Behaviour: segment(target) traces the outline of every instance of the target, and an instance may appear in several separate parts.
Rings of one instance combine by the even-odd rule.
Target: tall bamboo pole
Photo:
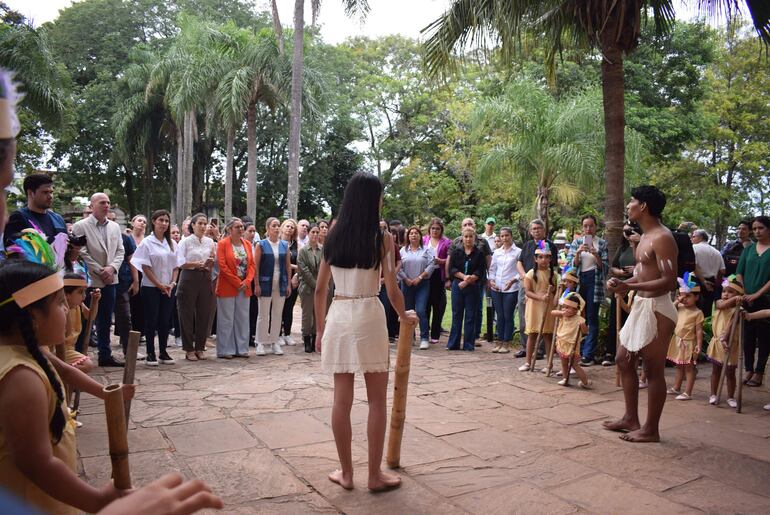
[[[727,369],[729,365],[729,359],[732,352],[734,335],[739,325],[739,319],[743,316],[741,308],[737,308],[732,317],[728,334],[728,339],[724,362],[723,361],[716,396],[716,401],[714,405],[719,405],[721,398],[721,394],[726,375]]]
[[[743,350],[744,340],[744,325],[745,321],[744,316],[741,316],[739,320],[739,341],[738,339],[739,347],[739,363],[737,381],[737,387],[738,389],[736,397],[737,406],[735,411],[740,414],[742,410],[742,398],[743,382],[741,378],[744,370],[744,354]]]
[[[554,355],[555,349],[555,341],[558,330],[559,323],[561,320],[560,316],[555,322],[551,345],[548,350],[546,371],[547,369],[546,377],[550,377],[552,372]],[[563,292],[563,288],[561,284],[557,287],[556,299],[559,299],[560,299]],[[558,300],[557,301],[557,307],[558,305]]]
[[[123,399],[123,385],[114,384],[104,387],[105,399],[105,408],[107,423],[110,456],[112,465],[112,474],[115,487],[123,490],[131,488],[131,484],[128,452],[127,431]]]
[[[545,301],[546,305],[546,309],[543,317],[541,321],[540,328],[538,334],[538,339],[536,340],[532,355],[532,358],[529,371],[534,372],[537,359],[537,355],[539,344],[541,340],[545,343],[545,339],[543,335],[543,332],[545,325],[551,306],[551,292],[552,286],[549,284],[547,292],[547,297]],[[551,345],[553,346],[554,342],[552,337]]]
[[[125,354],[125,360],[123,380],[123,385],[133,384],[135,375],[136,362],[138,347],[140,341],[141,333],[137,331],[130,331]],[[125,422],[128,427],[131,405],[131,400],[124,400]]]
[[[401,319],[397,349],[394,386],[394,393],[386,459],[389,467],[397,469],[400,465],[400,455],[406,410],[407,393],[411,356],[411,343],[415,326],[416,325]]]

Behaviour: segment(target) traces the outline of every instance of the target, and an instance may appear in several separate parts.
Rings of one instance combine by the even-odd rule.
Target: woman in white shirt
[[[501,247],[494,251],[488,274],[488,280],[497,320],[497,333],[500,340],[492,352],[499,353],[509,353],[511,349],[514,329],[514,314],[517,304],[520,285],[520,279],[516,264],[518,262],[521,251],[513,242],[512,231],[509,227],[500,228]]]
[[[179,284],[177,288],[177,311],[181,327],[182,346],[186,354],[186,359],[193,361],[206,359],[205,352],[206,339],[209,333],[211,313],[214,305],[214,295],[211,279],[211,271],[216,255],[216,245],[212,239],[204,235],[207,227],[207,216],[201,213],[192,216],[190,224],[192,234],[181,241],[176,251],[177,263],[179,270]]]
[[[131,259],[131,265],[143,273],[141,285],[141,298],[144,314],[144,335],[146,339],[146,366],[157,366],[159,362],[165,364],[173,364],[174,360],[168,354],[166,348],[171,325],[172,291],[176,285],[177,263],[174,244],[170,234],[170,216],[167,210],[157,210],[151,214],[152,226],[152,233],[144,238]],[[154,339],[157,332],[159,343],[159,353],[156,358]]]

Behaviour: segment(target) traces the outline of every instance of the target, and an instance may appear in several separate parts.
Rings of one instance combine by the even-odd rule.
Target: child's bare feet
[[[333,482],[338,484],[345,489],[349,490],[353,489],[354,485],[352,475],[348,476],[345,475],[342,470],[336,470],[328,475],[328,479]]]
[[[628,432],[637,430],[641,427],[638,421],[633,421],[622,418],[614,421],[607,421],[603,422],[603,427],[608,430],[612,431],[621,432]]]
[[[369,479],[368,487],[371,492],[380,492],[385,491],[399,487],[401,484],[401,478],[395,474],[391,474],[381,471],[379,471],[377,476]]]

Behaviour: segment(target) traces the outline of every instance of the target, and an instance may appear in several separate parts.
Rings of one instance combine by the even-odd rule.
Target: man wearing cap
[[[708,233],[702,229],[697,229],[692,232],[691,237],[696,264],[696,275],[702,287],[699,299],[698,306],[706,318],[712,314],[712,306],[715,300],[721,297],[721,283],[725,273],[725,263],[722,254],[708,243],[709,237]]]
[[[87,237],[87,246],[81,249],[81,255],[88,266],[93,288],[101,288],[101,305],[96,318],[99,356],[98,365],[104,367],[122,367],[123,363],[113,358],[110,346],[110,326],[116,300],[116,290],[119,280],[118,273],[123,262],[125,252],[120,226],[107,218],[110,208],[110,198],[104,193],[96,193],[91,197],[90,204],[92,215],[74,224],[72,230],[74,235]]]
[[[494,231],[496,223],[496,219],[490,216],[486,219],[485,224],[485,232],[480,236],[485,239],[486,239],[489,246],[493,251],[496,247],[495,243],[495,239],[497,236]]]
[[[52,243],[56,234],[68,232],[63,217],[50,209],[52,204],[54,191],[53,180],[49,175],[42,173],[36,173],[26,176],[23,182],[23,188],[27,198],[27,206],[11,214],[5,232],[6,246],[10,244],[11,240],[25,229],[35,228],[44,234],[48,242]]]

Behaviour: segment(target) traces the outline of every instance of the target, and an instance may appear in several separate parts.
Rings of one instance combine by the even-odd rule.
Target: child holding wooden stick
[[[525,363],[519,367],[519,371],[528,371],[532,366],[535,349],[541,332],[546,345],[546,351],[550,348],[555,319],[551,314],[550,300],[555,293],[556,277],[554,270],[550,265],[551,253],[550,247],[546,241],[540,240],[535,251],[535,266],[525,276],[524,282],[526,293],[526,311],[525,309],[527,342]]]
[[[0,267],[0,473],[3,480],[3,486],[22,499],[46,513],[76,513],[80,510],[95,512],[122,494],[110,484],[98,489],[89,485],[77,476],[74,426],[64,402],[64,392],[61,378],[52,364],[58,360],[52,354],[43,352],[41,348],[62,343],[65,330],[67,310],[62,277],[48,266],[14,259]],[[85,391],[93,391],[81,379],[100,385],[72,367],[68,367],[83,377],[70,376],[71,382]]]
[[[707,357],[712,363],[711,386],[711,394],[709,398],[709,404],[716,404],[718,388],[723,366],[727,365],[726,377],[728,392],[727,404],[731,407],[737,407],[737,402],[734,397],[736,388],[736,369],[738,362],[739,342],[739,331],[735,329],[730,340],[730,333],[734,316],[739,316],[736,312],[742,301],[744,290],[742,283],[733,275],[723,281],[721,299],[716,301],[712,322],[713,336],[708,346]],[[729,346],[729,358],[726,354]]]
[[[696,360],[702,346],[704,314],[696,307],[700,290],[700,286],[694,281],[694,277],[689,272],[679,279],[679,297],[675,304],[678,310],[677,324],[668,349],[667,359],[676,365],[677,369],[673,386],[668,389],[668,394],[676,395],[675,400],[691,400],[694,386]],[[685,391],[681,391],[682,383],[685,376],[687,381]]]
[[[579,315],[584,310],[585,300],[576,292],[568,292],[559,300],[560,308],[551,312],[554,317],[559,318],[558,329],[556,336],[556,351],[561,359],[563,378],[557,384],[564,386],[568,385],[568,375],[571,365],[579,379],[578,385],[582,388],[587,388],[592,384],[584,370],[580,365],[580,340],[588,331],[585,319]]]
[[[87,278],[77,273],[68,272],[64,276],[64,292],[69,311],[67,318],[64,346],[64,361],[85,373],[89,372],[94,368],[94,364],[89,357],[75,350],[75,345],[78,338],[83,329],[83,317],[88,319],[90,315],[90,309],[85,305],[87,282]],[[100,298],[101,294],[99,289],[93,289],[92,294],[92,301]]]

